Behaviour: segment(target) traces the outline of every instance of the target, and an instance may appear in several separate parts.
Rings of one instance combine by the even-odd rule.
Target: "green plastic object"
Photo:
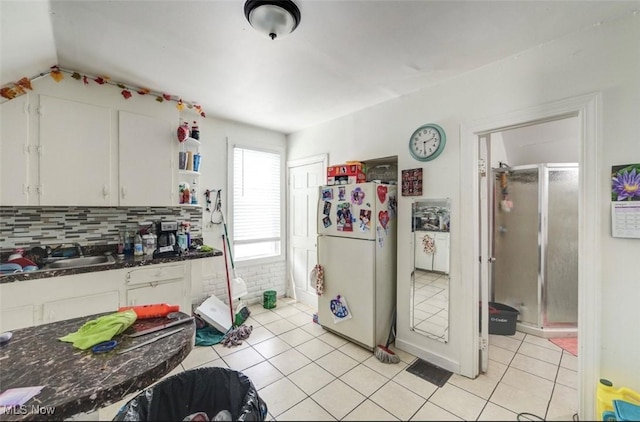
[[[263,307],[266,309],[272,309],[276,307],[277,292],[273,290],[268,290],[263,293]]]

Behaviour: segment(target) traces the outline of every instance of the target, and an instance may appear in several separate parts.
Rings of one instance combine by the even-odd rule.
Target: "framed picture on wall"
[[[611,201],[640,201],[640,163],[636,163],[634,164],[629,164],[612,166],[611,179]]]
[[[402,188],[402,196],[422,196],[422,168],[417,168],[415,169],[402,170]]]

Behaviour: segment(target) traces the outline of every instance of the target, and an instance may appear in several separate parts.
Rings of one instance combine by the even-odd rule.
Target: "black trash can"
[[[504,335],[514,335],[516,331],[516,323],[519,312],[518,310],[505,304],[493,302],[489,302],[489,334]]]
[[[256,388],[248,377],[240,372],[225,368],[208,367],[190,370],[170,377],[143,391],[122,407],[114,417],[113,421],[204,421],[209,420],[264,421],[267,415],[267,405],[258,395]]]

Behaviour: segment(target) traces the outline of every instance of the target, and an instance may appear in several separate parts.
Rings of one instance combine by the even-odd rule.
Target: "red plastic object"
[[[7,262],[17,264],[22,267],[31,266],[37,266],[34,262],[26,258],[22,257],[18,258],[15,258]]]
[[[165,303],[161,304],[154,304],[134,306],[124,307],[119,307],[118,312],[130,310],[134,310],[136,314],[138,319],[144,319],[160,317],[166,317],[170,312],[179,312],[179,305],[169,305]]]

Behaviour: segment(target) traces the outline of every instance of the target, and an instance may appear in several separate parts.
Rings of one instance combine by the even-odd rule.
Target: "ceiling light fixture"
[[[281,38],[293,32],[297,27],[301,18],[300,12],[297,6],[290,0],[247,0],[244,6],[245,17],[253,28],[268,36],[273,40],[277,38]]]

